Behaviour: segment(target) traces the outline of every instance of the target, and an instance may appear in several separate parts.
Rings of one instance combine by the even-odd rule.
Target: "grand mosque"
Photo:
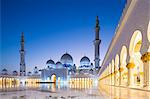
[[[86,96],[86,98],[76,98],[81,99],[89,99],[90,96],[94,96],[94,99],[130,99],[150,99],[150,0],[127,0],[127,2],[121,16],[120,20],[116,29],[114,35],[103,60],[100,66],[100,55],[99,48],[101,43],[101,39],[99,37],[99,33],[100,29],[98,16],[96,17],[95,34],[94,43],[93,41],[94,49],[93,48],[94,56],[94,60],[90,60],[90,57],[84,56],[80,58],[80,65],[77,67],[72,56],[70,52],[62,53],[61,57],[56,62],[52,59],[46,59],[44,66],[45,68],[40,69],[35,66],[33,71],[26,71],[25,51],[24,42],[25,41],[24,37],[24,33],[22,33],[20,43],[21,47],[19,51],[20,53],[20,62],[19,64],[20,70],[15,70],[11,73],[5,68],[0,71],[0,89],[5,89],[15,87],[20,87],[20,85],[32,86],[33,87],[38,86],[39,88],[42,82],[42,85],[46,85],[45,83],[52,84],[51,86],[47,86],[47,88],[51,88],[52,90],[56,88],[55,84],[60,84],[60,82],[69,82],[69,87],[72,88],[86,88],[84,87],[90,88],[95,80],[97,84],[96,89],[92,90],[82,90],[79,92],[86,92],[87,95],[81,94],[82,96]],[[97,89],[104,91],[97,94],[96,95]],[[66,94],[74,95],[69,88],[69,93]],[[44,92],[51,93],[51,91],[43,90],[41,91]],[[70,96],[66,98],[60,98],[62,99],[72,99]],[[66,88],[65,86],[62,93],[62,97],[64,94],[64,89]],[[97,98],[95,97],[99,95],[103,97]],[[48,96],[50,97],[45,99],[51,99],[52,96]],[[79,91],[75,91],[75,95],[76,93]],[[6,94],[2,94],[3,97]],[[18,99],[17,97],[12,99]],[[18,98],[21,99],[26,99],[24,98]],[[94,63],[91,62],[94,61]]]
[[[73,61],[73,60],[72,56],[68,53],[63,54],[61,57],[60,61],[56,62],[56,63],[51,59],[46,62],[46,69],[42,69],[41,72],[41,76],[42,80],[46,80],[50,78],[51,76],[53,80],[53,76],[54,77],[58,80],[61,79],[65,80],[69,77],[80,77],[82,75],[96,75],[98,72],[100,68],[99,61],[100,61],[99,56],[100,52],[99,54],[99,46],[101,42],[101,40],[99,38],[99,31],[100,29],[99,24],[99,20],[97,15],[96,19],[95,34],[94,47],[95,45],[95,57],[94,62],[95,60],[95,66],[91,63],[89,58],[87,56],[83,56],[80,60],[80,66],[78,66],[78,69],[76,66]]]
[[[20,54],[20,71],[13,71],[12,75],[8,73],[7,69],[3,69],[1,72],[0,79],[0,83],[6,83],[7,81],[7,79],[13,79],[13,82],[17,82],[17,80],[19,80],[18,82],[22,83],[37,82],[43,82],[41,83],[48,82],[57,82],[70,80],[72,78],[93,78],[94,75],[98,75],[97,74],[100,68],[99,61],[100,61],[99,56],[100,52],[99,51],[99,46],[101,42],[101,41],[99,38],[99,31],[100,29],[99,24],[99,20],[97,15],[96,19],[95,34],[95,38],[94,42],[95,52],[94,57],[95,55],[94,63],[95,61],[94,66],[89,57],[85,56],[83,56],[80,60],[80,65],[78,66],[76,66],[71,55],[72,54],[67,53],[67,52],[62,55],[60,59],[56,62],[53,61],[53,59],[48,59],[45,63],[45,68],[41,69],[37,68],[39,67],[34,67],[34,68],[33,72],[29,71],[28,72],[26,71],[25,54],[25,49],[24,45],[25,45],[24,33],[22,33],[21,37],[20,46],[21,44],[21,49],[19,50]],[[10,80],[9,82],[11,82]]]
[[[78,74],[94,74],[95,69],[93,65],[93,63],[90,63],[90,59],[86,56],[83,56],[80,61],[80,67],[79,65],[78,70],[75,64],[73,63],[73,59],[71,55],[68,53],[66,53],[62,55],[60,61],[57,61],[56,63],[51,59],[46,62],[46,68],[41,70],[41,76],[43,80],[48,80],[46,79],[54,75],[55,77],[56,75],[57,79],[61,79],[60,78],[64,80],[68,79],[67,78],[67,77]]]

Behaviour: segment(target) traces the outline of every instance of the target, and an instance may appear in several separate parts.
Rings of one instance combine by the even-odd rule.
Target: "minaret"
[[[22,31],[21,39],[21,43],[20,56],[20,76],[26,76],[26,71],[25,60],[25,56],[24,43],[24,33]]]
[[[99,46],[101,42],[101,40],[99,38],[99,31],[100,29],[98,16],[96,17],[96,21],[95,34],[95,38],[94,42],[95,50],[95,57],[94,62],[95,60],[95,66],[96,70],[98,70],[100,66],[99,64],[100,60],[99,57],[100,53],[99,50]]]

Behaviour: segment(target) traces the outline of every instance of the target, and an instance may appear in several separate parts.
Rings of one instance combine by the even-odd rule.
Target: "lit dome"
[[[71,55],[67,53],[66,52],[63,56],[62,54],[61,61],[63,65],[65,64],[66,65],[73,65],[73,59]]]
[[[34,74],[38,74],[38,70],[39,71],[36,65],[34,69]]]
[[[1,71],[6,72],[7,72],[7,69],[4,69]]]
[[[27,75],[30,76],[33,74],[29,71]]]
[[[55,68],[55,62],[54,61],[50,59],[50,60],[47,61],[46,64],[48,68]]]
[[[86,65],[90,65],[90,59],[87,57],[85,56],[81,58],[80,63],[81,66]]]
[[[13,71],[13,76],[17,76],[18,74],[18,72],[17,71]]]
[[[59,60],[56,64],[56,68],[63,68],[63,66],[61,62]]]
[[[55,62],[54,61],[50,59],[50,60],[47,61],[46,64],[55,64]]]
[[[8,73],[7,69],[3,69],[2,71],[2,75],[7,75]]]

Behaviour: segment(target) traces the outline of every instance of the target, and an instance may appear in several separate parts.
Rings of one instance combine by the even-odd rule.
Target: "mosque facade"
[[[52,59],[51,59],[46,62],[46,68],[41,70],[41,76],[42,80],[47,81],[50,79],[52,80],[50,81],[55,81],[52,79],[56,78],[54,79],[58,80],[62,79],[65,80],[69,77],[74,77],[80,75],[80,76],[83,75],[89,75],[89,74],[93,75],[97,75],[98,72],[100,68],[100,63],[99,65],[100,60],[99,56],[100,56],[99,48],[101,41],[99,37],[99,31],[100,29],[98,15],[96,18],[95,35],[94,45],[95,49],[94,54],[95,52],[94,56],[95,56],[94,60],[95,64],[94,65],[96,66],[93,66],[93,63],[91,63],[89,58],[87,56],[83,56],[80,60],[80,67],[79,65],[77,69],[76,65],[73,63],[73,59],[71,55],[67,53],[63,54],[60,59],[61,60],[55,63]]]
[[[54,76],[56,80],[67,80],[68,77],[72,77],[73,75],[80,74],[93,74],[94,69],[95,71],[93,64],[94,63],[90,63],[90,59],[89,58],[85,56],[81,58],[80,62],[80,66],[77,68],[75,64],[73,63],[73,59],[71,55],[68,53],[66,53],[62,55],[59,62],[58,60],[56,63],[51,59],[46,62],[46,68],[41,70],[41,77],[43,81],[51,81],[49,80],[54,81]]]

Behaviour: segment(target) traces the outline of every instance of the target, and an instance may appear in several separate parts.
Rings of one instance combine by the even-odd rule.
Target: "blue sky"
[[[32,70],[36,66],[40,68],[44,68],[47,60],[52,58],[56,63],[63,54],[67,52],[72,55],[75,64],[78,65],[81,58],[85,55],[89,57],[92,63],[94,59],[94,47],[93,42],[95,34],[95,19],[98,14],[100,22],[100,37],[102,41],[100,48],[101,55],[100,57],[102,61],[113,36],[123,10],[126,0],[1,0],[1,24],[0,57],[0,63],[1,69],[6,68],[11,71],[14,70],[19,70],[20,55],[19,54],[20,44],[20,40],[21,32],[24,32],[25,36],[25,48],[26,52],[25,57],[26,62],[27,70]]]

